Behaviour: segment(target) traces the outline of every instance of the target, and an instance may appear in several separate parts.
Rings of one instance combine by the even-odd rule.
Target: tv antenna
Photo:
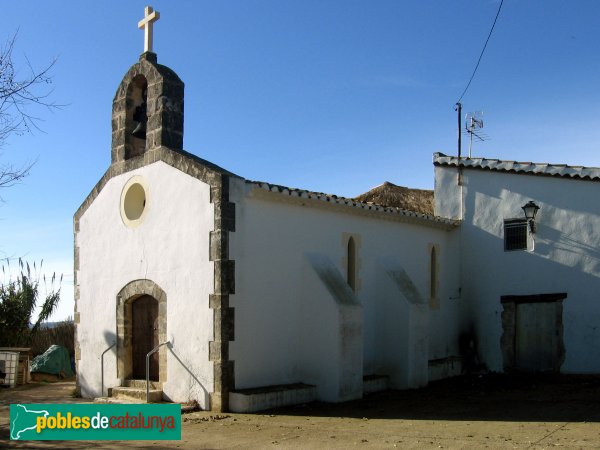
[[[483,116],[483,111],[476,111],[478,112],[467,113],[465,116],[465,132],[469,134],[470,139],[469,146],[469,159],[472,155],[473,138],[475,137],[478,141],[483,142],[489,137],[480,130],[484,127]]]

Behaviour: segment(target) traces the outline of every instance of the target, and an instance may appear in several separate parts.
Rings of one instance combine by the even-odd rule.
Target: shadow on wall
[[[511,198],[522,198],[523,203],[530,197],[544,204],[536,220],[537,231],[535,235],[535,250],[532,255],[552,260],[556,264],[562,264],[558,259],[569,262],[573,257],[580,256],[579,268],[587,273],[600,276],[600,238],[596,230],[600,223],[597,206],[579,201],[577,205],[565,203],[564,195],[553,195],[535,186],[526,188],[516,184],[508,194],[504,189],[491,184],[479,186],[476,192],[465,199],[465,211],[478,211],[472,218],[475,228],[502,240],[503,220],[508,217],[523,217],[522,211],[517,207],[504,217],[506,202],[512,202]],[[503,249],[502,242],[500,242],[496,249]],[[480,199],[485,198],[485,202]]]
[[[115,373],[117,369],[117,363],[116,359],[117,355],[117,338],[116,334],[110,331],[105,331],[104,334],[105,345],[102,354],[98,357],[100,358],[101,384],[101,389],[99,395],[102,397],[106,395],[106,383],[107,359],[107,355],[111,355],[114,359],[115,365]]]
[[[580,240],[575,239],[571,236],[556,229],[548,226],[542,223],[537,224],[538,231],[537,235],[543,237],[536,244],[536,253],[545,257],[552,258],[554,251],[559,251],[576,255],[581,255],[589,259],[594,261],[593,266],[580,268],[589,272],[600,274],[600,248]]]
[[[481,361],[479,354],[477,339],[477,335],[475,331],[475,326],[472,324],[464,328],[466,329],[458,337],[460,355],[462,359],[462,374],[469,374],[487,372],[487,368]]]
[[[474,246],[465,246],[465,253],[470,267],[477,267],[472,273],[477,273],[479,280],[494,280],[489,286],[496,286],[504,295],[515,294],[541,293],[565,291],[567,286],[575,284],[579,287],[597,282],[600,275],[600,249],[593,245],[574,238],[570,235],[547,225],[540,221],[536,221],[535,247],[534,251],[504,251],[503,235],[498,236],[480,227],[470,227],[469,240],[478,244]],[[547,287],[558,282],[557,287]],[[530,292],[521,292],[526,287]],[[550,280],[547,274],[552,274]]]
[[[101,378],[104,374],[105,380],[106,378],[107,355],[113,355],[116,359],[116,346],[117,338],[115,333],[106,330],[103,334],[105,345],[103,349],[104,354],[93,355],[98,361],[98,377]],[[93,382],[90,384],[80,370],[77,370],[76,377],[76,386],[77,394],[85,398],[93,398],[102,396],[101,387],[95,388],[97,381]],[[102,373],[103,369],[105,373]]]
[[[511,195],[526,198],[540,198],[544,205],[536,220],[537,231],[535,235],[535,250],[531,252],[505,252],[503,244],[503,216],[498,214],[498,208],[477,207],[478,202],[483,195],[488,200],[486,204],[491,205],[490,198],[497,202],[499,208],[507,199],[502,194],[502,189],[492,185],[480,186],[476,193],[467,197],[465,207],[466,211],[479,211],[477,216],[473,217],[473,226],[469,228],[469,241],[477,244],[477,250],[470,252],[471,247],[465,246],[473,267],[478,267],[477,273],[494,273],[494,281],[500,281],[506,268],[501,261],[506,263],[507,254],[513,254],[511,264],[520,264],[524,268],[518,272],[508,270],[517,278],[527,273],[544,274],[551,274],[554,281],[559,277],[563,280],[579,278],[577,284],[581,286],[582,277],[592,276],[597,279],[600,275],[600,237],[597,232],[600,221],[597,211],[586,211],[581,208],[573,209],[573,205],[562,209],[560,196],[548,198],[548,193],[532,189],[532,193],[519,191],[517,185]],[[564,288],[551,288],[549,292],[567,290]],[[523,292],[503,292],[503,294],[519,294]],[[514,282],[505,285],[519,288]],[[518,217],[521,213],[516,208],[514,214]],[[529,288],[533,283],[525,283]],[[489,258],[495,255],[499,258]],[[486,251],[492,252],[490,256]]]
[[[107,348],[114,344],[116,344],[117,341],[117,335],[113,332],[109,331],[105,331],[104,334],[105,348]],[[115,346],[111,348],[110,353],[117,355],[116,354],[116,345]]]
[[[169,343],[167,346],[172,356],[177,360],[190,376],[189,383],[187,389],[189,397],[188,401],[196,399],[191,397],[194,390],[194,385],[197,385],[201,390],[204,397],[202,402],[199,402],[207,408],[210,404],[209,394],[205,388],[201,380],[200,381],[191,369],[190,370],[189,364],[186,364],[173,349],[173,344]]]

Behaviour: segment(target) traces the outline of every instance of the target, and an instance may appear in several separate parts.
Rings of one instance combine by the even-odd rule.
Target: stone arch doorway
[[[136,280],[127,284],[119,293],[117,297],[117,373],[121,381],[132,379],[145,379],[146,375],[145,359],[147,353],[160,343],[166,342],[166,314],[167,298],[165,292],[155,283],[150,280]],[[166,373],[167,350],[164,345],[150,360],[150,380],[163,384],[166,380]]]

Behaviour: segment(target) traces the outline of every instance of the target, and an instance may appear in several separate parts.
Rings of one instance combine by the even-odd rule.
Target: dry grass
[[[358,201],[372,203],[388,207],[395,207],[424,214],[434,215],[434,194],[432,190],[413,189],[393,184],[394,183],[386,182],[381,185],[376,187],[354,199]]]
[[[40,328],[33,336],[31,343],[31,350],[34,357],[44,353],[50,346],[55,344],[66,347],[69,352],[69,355],[74,356],[74,337],[75,329],[73,321],[64,321],[51,328]]]

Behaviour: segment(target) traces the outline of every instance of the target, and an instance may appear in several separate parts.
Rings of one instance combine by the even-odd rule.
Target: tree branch
[[[14,64],[13,53],[14,47],[17,36],[17,31],[0,50],[0,148],[4,145],[10,136],[14,134],[19,135],[30,132],[34,129],[40,130],[38,123],[42,120],[29,112],[29,108],[42,106],[51,110],[58,109],[62,106],[48,100],[53,92],[51,87],[52,79],[50,73],[56,62],[56,58],[41,70],[36,71],[28,59],[26,59],[29,75],[21,78]]]

